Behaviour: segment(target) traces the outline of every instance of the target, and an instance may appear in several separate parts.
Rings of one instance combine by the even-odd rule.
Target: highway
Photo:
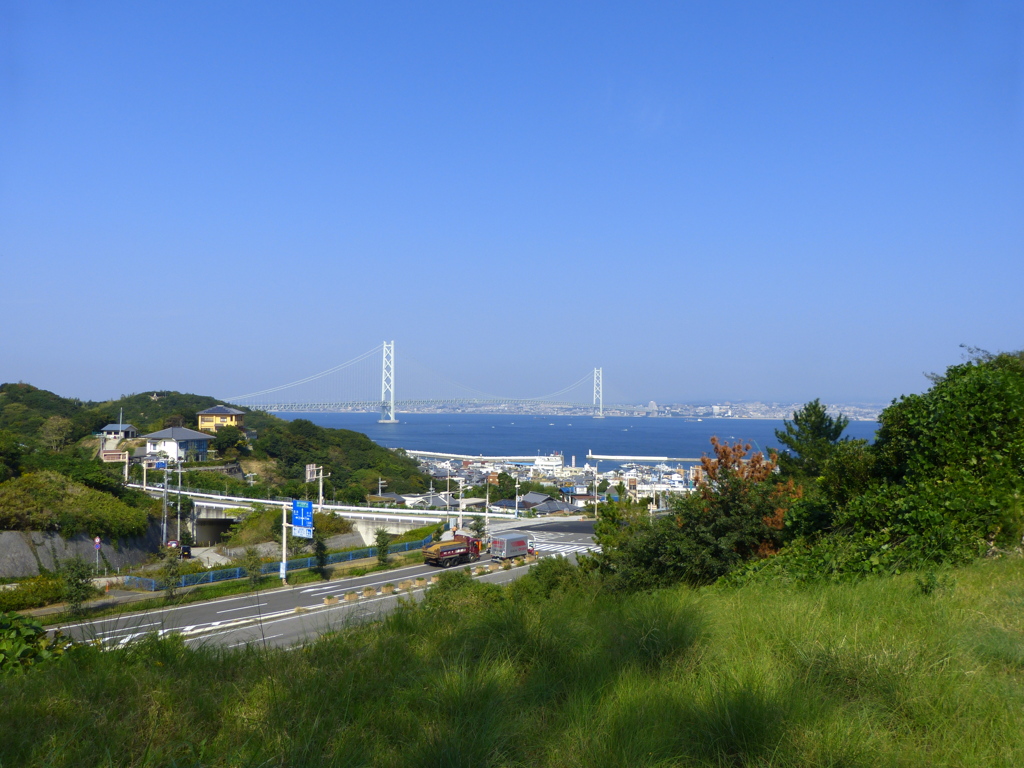
[[[414,587],[388,596],[378,592],[382,586],[439,575],[445,570],[420,564],[356,577],[277,588],[180,606],[132,613],[87,622],[71,622],[55,627],[76,640],[97,640],[107,647],[119,647],[150,634],[181,634],[188,645],[195,647],[207,644],[230,647],[258,644],[262,646],[292,647],[327,632],[379,617],[392,610],[401,598],[420,600],[426,587]],[[514,526],[502,525],[502,530],[521,530],[535,539],[538,556],[573,556],[579,552],[597,549],[592,537],[593,523],[570,521],[541,522],[519,521]],[[491,572],[474,578],[490,583],[503,584],[524,575],[528,570],[526,566]],[[378,595],[347,602],[342,596],[352,591],[360,594],[367,587],[377,590]],[[475,566],[490,564],[490,556],[484,556]],[[324,599],[339,598],[337,603],[327,604]]]

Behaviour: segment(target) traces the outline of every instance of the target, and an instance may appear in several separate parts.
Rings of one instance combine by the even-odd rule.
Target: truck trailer
[[[506,559],[525,556],[533,553],[534,549],[533,543],[526,534],[519,532],[503,532],[492,535],[490,550],[492,559]]]

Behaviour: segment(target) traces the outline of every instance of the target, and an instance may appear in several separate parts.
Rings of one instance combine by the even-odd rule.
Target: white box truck
[[[490,552],[492,559],[505,559],[525,556],[534,552],[534,544],[527,534],[522,532],[504,532],[491,535]]]

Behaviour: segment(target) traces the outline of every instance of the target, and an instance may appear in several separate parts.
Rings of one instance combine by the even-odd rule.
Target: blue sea
[[[676,458],[697,458],[711,450],[710,437],[715,436],[722,440],[748,442],[757,450],[779,448],[773,430],[784,428],[782,420],[708,419],[609,417],[505,415],[471,414],[398,414],[398,424],[379,424],[377,413],[353,413],[335,414],[313,413],[309,414],[277,414],[286,419],[305,418],[321,426],[362,432],[384,447],[473,455],[544,455],[561,452],[567,465],[575,458],[577,467],[586,463],[587,452],[599,455],[660,456]],[[844,436],[873,440],[878,425],[875,421],[850,422]],[[616,462],[602,462],[602,467],[612,467]]]

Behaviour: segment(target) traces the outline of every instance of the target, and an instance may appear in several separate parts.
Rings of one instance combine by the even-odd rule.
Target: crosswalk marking
[[[595,544],[558,544],[542,541],[537,541],[534,548],[539,552],[547,552],[567,554],[590,551],[597,552],[601,552],[601,547]]]

